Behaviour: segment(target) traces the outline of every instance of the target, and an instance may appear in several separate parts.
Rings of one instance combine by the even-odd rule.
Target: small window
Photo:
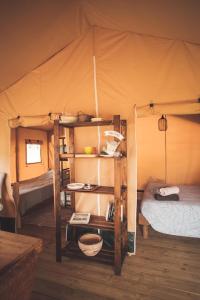
[[[42,162],[41,153],[41,149],[42,141],[38,140],[25,140],[26,146],[26,163],[29,164],[40,163]]]

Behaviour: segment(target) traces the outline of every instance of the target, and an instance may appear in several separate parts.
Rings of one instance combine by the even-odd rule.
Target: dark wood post
[[[61,216],[60,197],[60,169],[59,150],[59,120],[55,120],[54,123],[54,214],[56,226],[56,260],[57,262],[61,262],[61,257],[62,259],[61,252]]]
[[[122,237],[121,226],[121,159],[117,158],[114,158],[114,190],[115,210],[114,227],[115,243],[114,248],[115,246],[114,253],[114,268],[116,276],[121,274],[122,255],[121,246]],[[113,120],[114,126],[114,130],[120,132],[120,117],[119,115],[115,115]],[[119,149],[120,151],[120,146]]]

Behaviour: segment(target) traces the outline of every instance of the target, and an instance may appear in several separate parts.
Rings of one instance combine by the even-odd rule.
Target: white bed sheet
[[[194,185],[179,185],[180,191],[179,195],[180,199],[179,201],[161,201],[155,200],[154,196],[156,189],[165,185],[161,183],[149,183],[145,190],[142,201],[141,206],[141,211],[144,216],[155,230],[164,233],[174,235],[200,238],[200,186]]]

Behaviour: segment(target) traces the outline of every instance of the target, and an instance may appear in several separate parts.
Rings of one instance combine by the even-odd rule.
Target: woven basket
[[[101,236],[97,234],[93,234],[90,233],[82,235],[79,239],[78,242],[79,247],[83,253],[87,256],[94,256],[98,254],[101,249],[103,244],[103,240]]]

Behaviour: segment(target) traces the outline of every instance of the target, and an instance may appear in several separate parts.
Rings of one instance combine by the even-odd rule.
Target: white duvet
[[[194,237],[200,238],[200,186],[190,185],[179,185],[180,191],[179,195],[180,199],[179,201],[161,201],[155,200],[154,195],[157,189],[165,185],[161,183],[149,183],[144,193],[142,202],[141,207],[141,211],[144,216],[155,230],[163,233],[181,236]]]

